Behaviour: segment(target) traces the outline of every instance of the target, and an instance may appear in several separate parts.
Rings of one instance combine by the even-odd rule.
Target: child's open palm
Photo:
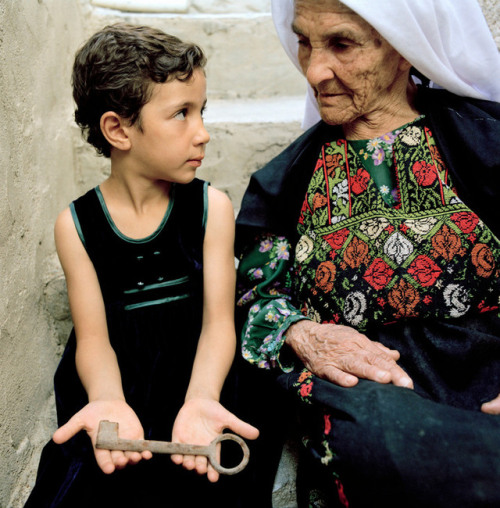
[[[172,440],[177,442],[200,445],[207,445],[225,429],[229,429],[247,439],[256,439],[259,434],[258,429],[243,421],[227,410],[217,400],[198,398],[187,400],[178,414],[173,427]],[[211,466],[205,456],[172,455],[173,462],[189,470],[195,470],[199,474],[206,474],[209,481],[216,482],[220,476]]]
[[[139,420],[132,408],[124,400],[112,400],[110,401],[94,401],[89,403],[84,407],[54,433],[53,439],[58,445],[67,441],[82,430],[86,431],[92,442],[97,463],[104,473],[111,474],[117,469],[121,469],[130,464],[135,464],[144,459],[149,459],[153,456],[150,451],[141,452],[132,452],[112,451],[95,448],[99,422],[104,419],[119,423],[119,434],[121,438],[130,439],[144,439],[143,429]]]

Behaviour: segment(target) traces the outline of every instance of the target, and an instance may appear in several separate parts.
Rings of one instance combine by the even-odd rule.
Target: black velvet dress
[[[203,278],[203,244],[207,211],[207,183],[197,179],[186,185],[174,185],[170,203],[162,223],[152,235],[140,240],[125,237],[114,225],[98,188],[91,190],[70,205],[79,235],[96,270],[104,299],[110,340],[118,359],[126,400],[138,416],[144,428],[145,438],[170,441],[173,423],[185,397],[201,328]],[[103,474],[97,466],[88,436],[83,431],[65,444],[59,446],[50,441],[43,450],[35,486],[26,507],[105,507],[201,506],[211,499],[218,506],[224,506],[220,493],[220,484],[211,485],[207,479],[173,464],[168,456],[157,456],[109,475]],[[62,425],[88,402],[75,368],[75,334],[73,330],[55,376],[55,390],[58,425]]]

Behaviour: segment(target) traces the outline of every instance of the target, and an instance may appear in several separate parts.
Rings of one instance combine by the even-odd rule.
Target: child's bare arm
[[[209,200],[207,224],[203,250],[204,278],[204,296],[202,330],[185,403],[176,420],[173,432],[173,441],[207,444],[224,429],[228,428],[248,439],[255,439],[258,435],[258,430],[242,421],[219,405],[220,393],[234,357],[236,342],[234,319],[235,272],[234,245],[234,211],[228,196],[209,186]],[[174,461],[188,469],[196,469],[199,474],[208,473],[208,479],[215,482],[218,478],[218,473],[209,466],[205,457],[176,456],[171,457]]]
[[[203,272],[204,284],[202,329],[192,375],[186,398],[201,397],[218,400],[225,379],[229,370],[235,354],[236,340],[234,321],[234,301],[236,276],[234,254],[234,212],[229,198],[223,193],[209,186],[208,191],[209,206],[203,253]]]
[[[96,273],[76,230],[70,210],[66,209],[58,217],[55,227],[55,238],[57,251],[65,274],[71,311],[77,340],[76,357],[76,367],[82,383],[88,395],[89,403],[54,434],[54,440],[59,443],[64,442],[81,430],[86,430],[95,446],[98,423],[102,419],[120,420],[120,434],[132,438],[143,438],[142,428],[134,412],[126,403],[121,382],[121,377],[115,353],[109,341],[104,304]],[[113,472],[116,467],[123,467],[129,462],[136,462],[143,458],[150,458],[150,453],[143,457],[136,453],[111,452],[94,448],[97,462],[103,471],[107,473]]]

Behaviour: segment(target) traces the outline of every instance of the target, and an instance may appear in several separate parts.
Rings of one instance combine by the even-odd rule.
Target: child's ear
[[[101,116],[100,123],[100,127],[103,135],[112,147],[125,151],[130,149],[130,140],[128,135],[127,122],[120,116],[112,111],[108,111]]]

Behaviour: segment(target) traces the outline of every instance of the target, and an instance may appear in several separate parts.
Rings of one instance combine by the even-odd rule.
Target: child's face
[[[143,106],[141,113],[141,131],[136,124],[129,129],[129,136],[131,147],[128,153],[132,167],[140,174],[153,180],[163,180],[180,183],[189,183],[195,176],[196,169],[201,166],[205,151],[205,146],[209,141],[210,137],[204,126],[202,115],[206,102],[206,79],[202,69],[196,69],[190,80],[183,82],[176,80],[160,84],[155,84],[150,101]]]

